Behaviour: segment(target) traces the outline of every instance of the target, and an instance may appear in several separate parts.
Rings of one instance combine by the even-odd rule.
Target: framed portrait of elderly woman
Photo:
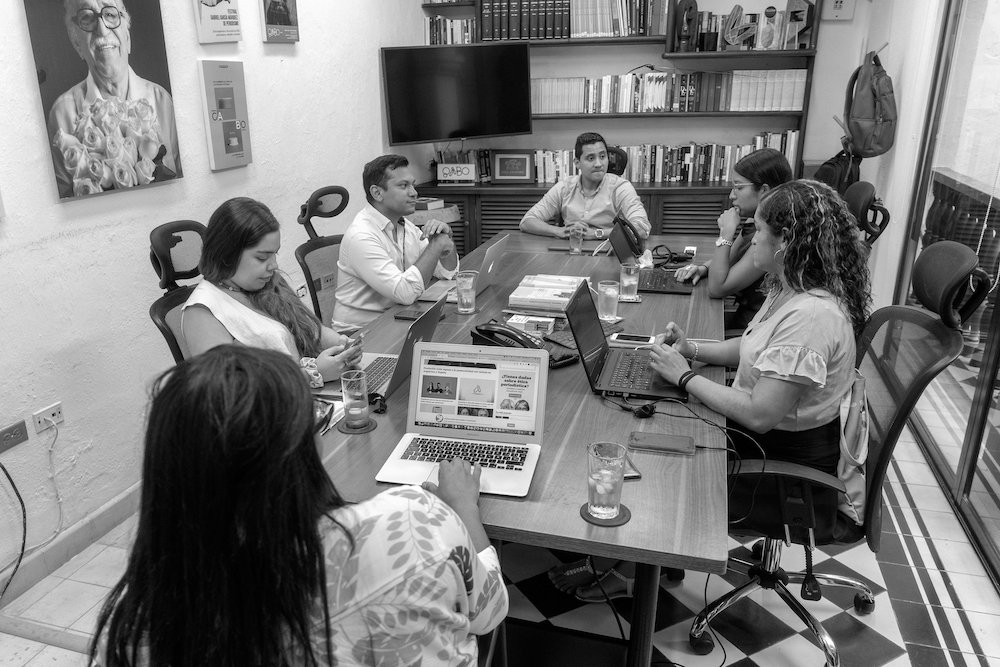
[[[67,0],[60,2],[24,1],[47,133],[45,139],[51,150],[56,187],[61,200],[135,188],[181,178],[182,174],[159,0]]]

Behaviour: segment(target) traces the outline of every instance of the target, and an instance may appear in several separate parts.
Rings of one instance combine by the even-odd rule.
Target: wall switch
[[[32,414],[36,433],[39,433],[51,427],[53,422],[57,424],[64,421],[61,402],[57,402]]]
[[[26,428],[26,423],[23,419],[0,430],[0,454],[11,448],[28,440],[28,436]]]
[[[853,19],[856,5],[856,0],[826,0],[823,5],[821,15],[821,19],[826,20],[849,20]]]

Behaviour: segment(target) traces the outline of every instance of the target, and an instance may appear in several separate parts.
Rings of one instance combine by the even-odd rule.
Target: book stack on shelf
[[[806,78],[806,71],[801,69],[778,70],[736,70],[725,72],[701,72],[657,71],[638,74],[607,75],[600,77],[560,77],[531,79],[532,111],[534,115],[569,114],[595,114],[691,112],[796,112],[803,109]]]
[[[620,37],[654,35],[665,35],[667,28],[667,0],[482,0],[480,17],[483,30],[482,40],[528,39],[533,40],[599,37]]]
[[[812,9],[810,5],[799,0],[789,0],[787,10],[770,10],[764,13],[735,13],[719,14],[706,11],[699,11],[690,35],[681,34],[676,45],[677,52],[755,51],[766,50],[796,50],[810,47],[810,36],[808,27],[811,23],[808,19]],[[727,23],[731,20],[735,22],[727,29]]]
[[[424,17],[424,43],[430,45],[449,44],[470,44],[475,42],[476,28],[476,18],[454,19],[436,15],[434,16]]]

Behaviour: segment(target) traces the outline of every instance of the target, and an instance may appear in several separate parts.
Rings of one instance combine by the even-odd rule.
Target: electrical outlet
[[[0,430],[0,454],[9,449],[28,440],[28,436],[26,428],[26,423],[23,419]]]
[[[856,0],[828,0],[823,4],[821,16],[822,20],[849,20],[853,19],[855,10]]]
[[[61,402],[57,402],[34,413],[33,418],[36,433],[39,433],[51,427],[50,421],[57,424],[63,422],[64,420]]]

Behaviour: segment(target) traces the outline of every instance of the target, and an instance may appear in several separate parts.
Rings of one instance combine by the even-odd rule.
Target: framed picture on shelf
[[[497,183],[535,183],[535,178],[533,160],[533,152],[524,150],[493,150],[492,155],[492,182]]]

